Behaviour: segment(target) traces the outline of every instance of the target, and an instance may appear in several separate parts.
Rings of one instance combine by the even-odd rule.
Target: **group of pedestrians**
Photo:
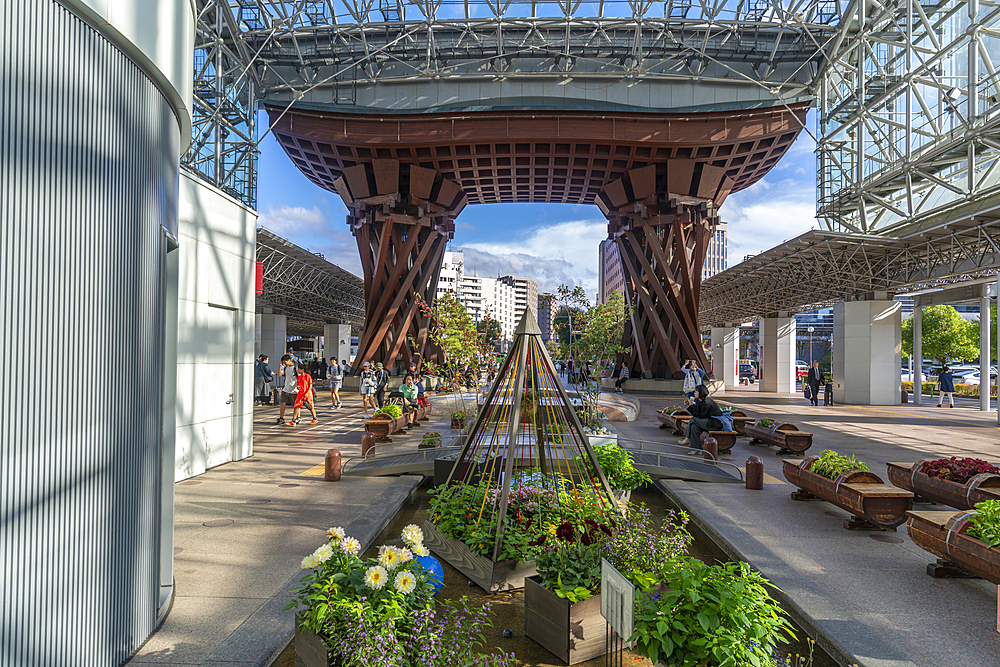
[[[368,360],[362,364],[362,370],[359,377],[360,381],[360,391],[364,413],[364,418],[368,418],[368,411],[370,407],[373,411],[383,407],[387,403],[385,394],[389,381],[390,374],[380,361],[373,366]],[[419,405],[424,393],[422,377],[415,363],[410,363],[400,389],[389,394],[389,399],[400,399],[404,410],[408,412]]]

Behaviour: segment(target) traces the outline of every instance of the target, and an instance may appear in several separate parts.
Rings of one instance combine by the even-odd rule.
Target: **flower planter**
[[[299,618],[297,613],[295,620],[296,631],[294,641],[295,645],[295,667],[340,667],[342,662],[340,657],[331,654],[328,647],[323,639],[311,630],[304,628],[299,628]]]
[[[602,434],[598,435],[587,435],[591,447],[608,444],[617,444],[618,440],[617,434]]]
[[[756,420],[755,418],[749,417],[741,410],[732,410],[730,414],[733,422],[733,429],[740,435],[746,435],[745,427],[749,424],[753,424]]]
[[[417,406],[415,413],[415,420],[422,421],[429,421],[429,416],[431,413],[431,405],[429,404],[425,406]]]
[[[779,423],[773,430],[756,424],[747,423],[743,426],[744,434],[752,438],[750,445],[772,445],[778,447],[777,455],[783,455],[804,456],[804,452],[811,447],[813,434],[799,431],[795,425],[788,423]]]
[[[961,509],[971,509],[976,503],[988,500],[1000,500],[1000,475],[984,473],[971,478],[964,484],[930,476],[917,471],[928,458],[912,464],[908,463],[887,463],[887,476],[893,485],[909,491],[928,500]]]
[[[408,415],[404,413],[399,417],[394,419],[385,413],[381,413],[368,420],[365,421],[365,428],[376,436],[376,442],[393,442],[389,436],[405,429],[408,423]]]
[[[466,424],[466,418],[458,419],[452,417],[451,419],[450,428],[454,430],[461,430],[465,428]]]
[[[423,525],[424,537],[424,544],[442,559],[449,563],[486,591],[495,592],[523,588],[525,578],[537,574],[534,561],[523,562],[514,560],[496,562],[473,552],[462,542],[448,538],[437,531],[433,523],[425,521]]]
[[[809,467],[819,457],[809,457],[802,461],[790,459],[783,460],[783,474],[788,481],[806,493],[792,492],[792,500],[804,500],[821,499],[831,503],[854,515],[855,519],[845,521],[845,529],[871,529],[894,530],[906,520],[906,512],[912,507],[913,493],[885,484],[881,478],[871,472],[858,470],[847,471],[835,480],[810,472]]]
[[[976,513],[963,511],[909,511],[908,516],[907,532],[914,543],[939,558],[938,564],[928,564],[927,573],[935,577],[966,574],[962,570],[987,580],[994,584],[1000,584],[1000,549],[988,547],[985,543],[967,534],[970,518]]]
[[[691,416],[687,411],[683,410],[668,415],[665,411],[657,411],[657,418],[660,423],[660,428],[664,429],[668,428],[672,429],[675,435],[682,435],[687,423]]]
[[[541,585],[538,575],[524,579],[524,631],[527,636],[567,664],[575,664],[606,654],[606,622],[601,613],[601,595],[597,594],[577,603],[571,603]]]

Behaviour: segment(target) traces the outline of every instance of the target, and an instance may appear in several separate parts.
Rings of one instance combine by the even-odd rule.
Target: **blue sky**
[[[592,299],[597,291],[598,243],[607,236],[606,222],[597,207],[557,204],[498,204],[467,207],[457,221],[453,248],[464,248],[466,270],[476,269],[480,275],[512,274],[536,279],[540,291],[553,291],[560,284],[582,285]],[[259,224],[266,228],[360,276],[361,270],[357,246],[345,223],[346,209],[338,195],[313,185],[294,166],[270,134],[261,141],[258,190]],[[722,219],[729,222],[728,266],[815,227],[815,190],[814,141],[803,131],[790,150],[765,178],[746,190],[730,196],[722,207]],[[810,113],[808,127],[814,128],[814,112]]]

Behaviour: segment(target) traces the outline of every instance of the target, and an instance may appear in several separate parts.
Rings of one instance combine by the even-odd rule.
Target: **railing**
[[[451,445],[433,448],[419,449],[409,449],[378,454],[373,454],[350,457],[344,460],[342,466],[342,472],[346,473],[350,467],[362,462],[377,462],[381,460],[387,460],[402,456],[408,456],[419,455],[419,460],[413,463],[425,464],[441,457],[442,452],[451,453],[453,452],[457,454],[461,451],[462,447],[452,444]],[[457,435],[452,440],[457,440]]]
[[[618,438],[618,445],[624,449],[656,455],[658,467],[670,467],[661,465],[661,460],[694,462],[715,467],[721,470],[725,467],[734,469],[742,481],[744,478],[743,471],[737,466],[731,463],[720,461],[715,458],[701,460],[692,457],[687,453],[692,451],[691,447],[660,442],[651,442]],[[672,450],[674,451],[661,451],[662,449]]]

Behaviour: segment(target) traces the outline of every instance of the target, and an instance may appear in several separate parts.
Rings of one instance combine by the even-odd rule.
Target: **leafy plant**
[[[600,589],[601,572],[602,544],[612,534],[612,528],[590,520],[586,530],[581,532],[570,527],[568,531],[563,524],[556,531],[569,532],[568,540],[554,539],[545,539],[545,548],[536,555],[535,560],[542,585],[560,596],[574,602],[584,599]],[[581,589],[587,594],[582,596]],[[579,539],[586,538],[586,543]]]
[[[988,500],[974,504],[976,514],[970,518],[967,534],[985,543],[992,548],[1000,547],[1000,500]]]
[[[644,484],[650,484],[652,480],[648,473],[636,469],[631,454],[613,442],[593,447],[594,452],[599,464],[605,475],[610,486],[614,490],[633,490]],[[597,478],[597,473],[588,457],[577,456],[574,460],[580,465],[584,466],[593,478]]]
[[[664,409],[664,412],[669,415],[672,415],[678,412],[686,411],[686,407],[682,406],[678,406],[674,405],[676,406],[671,406]]]
[[[402,410],[400,406],[392,404],[389,404],[375,410],[373,415],[384,414],[388,414],[394,419],[400,417],[402,414]]]
[[[756,426],[773,430],[778,424],[775,420],[767,418],[759,419],[755,422]]]
[[[686,529],[688,517],[685,512],[668,511],[661,522],[655,522],[646,504],[630,504],[622,521],[616,524],[614,532],[606,544],[604,557],[635,584],[641,587],[643,573],[656,573],[669,562],[685,554],[692,538]]]
[[[451,414],[451,418],[454,419],[458,420],[462,420],[466,419],[466,413],[463,411],[456,411]]]
[[[421,440],[422,443],[440,443],[442,438],[440,433],[436,432],[429,432],[424,434]]]
[[[656,664],[682,667],[702,665],[755,666],[772,665],[775,646],[795,637],[791,626],[780,607],[767,591],[768,582],[745,563],[706,564],[696,558],[686,557],[665,563],[660,578],[666,589],[655,593],[640,592],[635,615],[635,631],[631,638],[636,642],[637,650]]]
[[[869,471],[867,465],[852,455],[850,456],[841,455],[832,450],[824,450],[817,459],[810,464],[809,471],[822,476],[835,480],[842,474],[851,470],[856,470]]]
[[[950,457],[924,462],[918,471],[930,476],[954,482],[960,484],[964,484],[977,475],[984,473],[1000,474],[1000,468],[979,459]]]

